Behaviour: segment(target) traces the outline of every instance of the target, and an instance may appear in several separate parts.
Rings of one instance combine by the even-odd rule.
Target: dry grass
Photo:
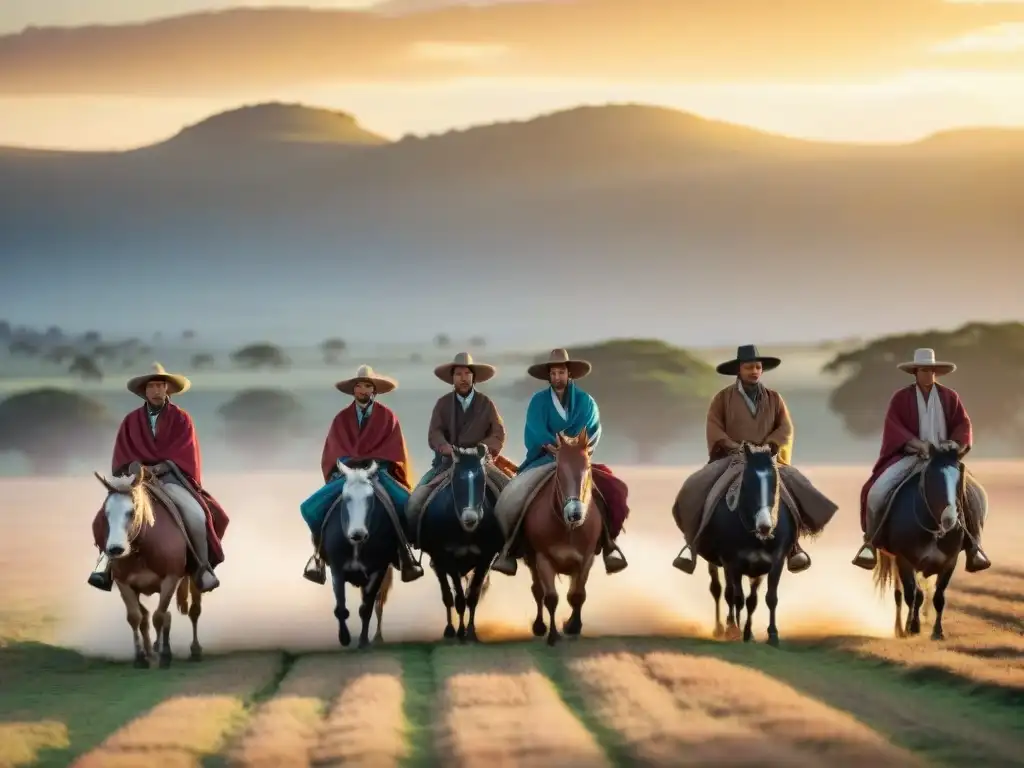
[[[30,765],[36,762],[40,749],[62,749],[68,746],[68,729],[64,723],[52,721],[42,721],[38,722],[18,722],[0,723],[0,768],[12,768]]]
[[[197,672],[183,693],[168,699],[153,709],[121,727],[98,747],[74,763],[75,768],[122,768],[160,765],[169,768],[197,768],[201,766],[203,757],[218,754],[223,748],[226,738],[245,716],[247,701],[275,677],[279,662],[276,656],[260,655],[226,659],[219,663],[197,667]],[[152,670],[148,674],[160,674],[159,670]]]
[[[441,649],[435,653],[435,670],[440,683],[436,744],[440,762],[445,765],[471,767],[487,765],[502,768],[562,765],[578,767],[606,767],[609,763],[594,738],[564,704],[550,682],[537,669],[530,655],[522,649],[496,648],[485,652]]]

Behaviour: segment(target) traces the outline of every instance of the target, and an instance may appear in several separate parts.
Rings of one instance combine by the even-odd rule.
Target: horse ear
[[[556,435],[556,444],[560,446],[567,442],[564,432],[557,432]]]
[[[377,461],[373,460],[367,470],[367,477],[372,478],[376,475],[379,469],[379,465]]]
[[[94,475],[99,482],[111,493],[115,493],[115,490],[105,477],[94,471]]]
[[[351,473],[350,469],[343,463],[341,459],[338,459],[336,463],[337,467],[339,471],[343,477],[348,477]]]
[[[587,445],[589,436],[586,426],[584,426],[577,437],[577,441],[585,446]]]

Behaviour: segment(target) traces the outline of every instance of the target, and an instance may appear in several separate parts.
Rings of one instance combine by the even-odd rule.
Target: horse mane
[[[110,479],[109,484],[118,494],[130,495],[135,513],[132,517],[129,533],[129,539],[138,534],[144,525],[151,527],[155,524],[155,517],[152,504],[152,500],[145,486],[145,482],[134,483],[134,477],[114,477]]]

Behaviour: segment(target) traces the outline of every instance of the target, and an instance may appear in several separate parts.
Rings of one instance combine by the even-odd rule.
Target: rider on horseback
[[[776,459],[781,482],[792,496],[803,529],[819,533],[836,512],[837,506],[815,488],[805,476],[790,465],[793,442],[793,425],[782,395],[760,383],[762,373],[777,368],[781,362],[780,358],[761,356],[754,345],[738,346],[736,358],[721,364],[716,369],[719,374],[735,377],[735,382],[721,391],[713,398],[707,417],[708,463],[685,480],[674,507],[682,517],[699,523],[706,509],[714,507],[719,499],[709,499],[709,495],[721,496],[726,490],[719,481],[734,464],[734,457],[742,444],[769,445]],[[693,572],[696,565],[696,541],[689,541],[673,562],[674,567],[688,574]],[[806,570],[811,564],[810,558],[796,540],[788,557],[787,568],[794,573]]]
[[[503,489],[510,479],[509,475],[496,465],[506,440],[506,432],[503,421],[493,401],[486,395],[476,389],[476,385],[492,379],[496,373],[496,367],[487,364],[475,362],[468,352],[460,352],[449,362],[435,367],[434,374],[439,379],[452,387],[452,391],[439,398],[434,407],[428,427],[428,444],[434,453],[432,465],[410,497],[406,510],[410,536],[415,538],[424,503],[430,496],[432,490],[447,477],[446,472],[452,465],[453,448],[475,448],[479,445],[485,445],[492,460],[484,464],[487,477],[498,489]]]
[[[937,377],[956,371],[956,364],[936,361],[934,349],[922,348],[915,351],[913,361],[898,364],[898,369],[915,377],[915,383],[900,389],[891,398],[884,422],[881,448],[871,476],[863,487],[861,497],[861,521],[866,540],[852,563],[869,571],[875,567],[877,556],[872,541],[880,520],[879,515],[885,509],[900,486],[924,465],[923,458],[932,446],[943,449],[954,447],[964,456],[972,446],[972,424],[956,391],[937,383]],[[975,478],[966,472],[966,488],[964,509],[966,566],[968,573],[989,569],[991,563],[981,548],[982,527],[987,511],[986,496]]]
[[[566,349],[553,349],[547,361],[528,367],[528,375],[546,382],[549,386],[533,394],[528,408],[525,432],[526,457],[520,466],[516,480],[523,479],[524,472],[554,462],[557,449],[556,435],[561,432],[573,439],[586,427],[591,451],[596,447],[601,435],[600,414],[596,403],[591,395],[579,388],[576,382],[590,373],[592,366],[585,360],[572,360]],[[603,523],[600,544],[606,572],[612,574],[624,570],[628,565],[615,540],[628,514],[627,489],[624,483],[613,475],[606,465],[593,464],[592,475]],[[507,575],[515,575],[518,566],[511,553],[522,521],[523,509],[515,509],[516,518],[503,550],[495,560],[492,569]]]
[[[408,476],[410,465],[407,448],[397,416],[375,398],[398,388],[395,380],[375,373],[369,365],[359,367],[354,377],[339,382],[335,385],[338,390],[353,397],[353,402],[337,414],[332,423],[325,441],[321,464],[325,486],[302,504],[302,513],[312,533],[314,553],[305,566],[303,577],[317,584],[326,583],[326,566],[320,551],[320,534],[328,515],[342,492],[344,484],[337,466],[339,459],[349,468],[364,468],[377,461],[380,485],[392,499],[396,511],[404,508],[409,488]],[[407,583],[423,576],[423,570],[414,560],[400,519],[391,519],[400,541],[399,556],[402,580]]]
[[[170,402],[170,396],[187,392],[192,384],[185,376],[166,372],[158,362],[153,372],[130,379],[127,384],[128,391],[143,399],[145,404],[126,415],[119,428],[113,452],[112,469],[114,475],[127,476],[131,463],[138,462],[149,470],[149,482],[158,482],[169,499],[179,511],[197,560],[194,579],[201,592],[209,592],[220,585],[212,569],[224,559],[220,541],[229,520],[222,508],[201,486],[201,453],[193,422],[187,412]],[[104,591],[112,590],[111,560],[102,554],[96,567],[87,580],[88,584]],[[96,545],[102,549],[102,541]]]

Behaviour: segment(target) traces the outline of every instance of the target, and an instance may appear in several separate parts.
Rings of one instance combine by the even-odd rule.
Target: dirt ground
[[[621,469],[631,489],[632,514],[622,544],[631,566],[619,576],[594,575],[584,616],[584,639],[549,649],[529,635],[533,607],[526,576],[496,577],[480,613],[482,645],[463,646],[438,643],[445,622],[437,585],[429,576],[413,584],[397,584],[383,617],[385,643],[366,652],[337,651],[331,592],[300,579],[309,544],[295,504],[317,485],[315,475],[209,477],[208,484],[232,515],[221,589],[206,598],[199,630],[207,655],[201,663],[188,663],[189,619],[174,613],[172,669],[134,670],[128,662],[132,638],[118,597],[94,591],[83,583],[94,561],[88,523],[103,495],[96,481],[9,480],[0,487],[0,766],[435,766],[660,766],[693,765],[807,766],[1024,765],[1024,528],[1017,500],[1024,489],[1024,465],[978,463],[971,466],[990,494],[991,511],[984,541],[996,567],[982,574],[957,573],[947,598],[945,642],[929,641],[931,614],[919,639],[895,640],[892,598],[875,594],[870,575],[849,564],[859,541],[855,499],[866,468],[805,466],[806,473],[842,507],[824,536],[807,547],[815,562],[807,574],[784,576],[780,590],[780,650],[763,644],[767,613],[762,603],[755,615],[755,644],[710,640],[713,607],[703,570],[686,577],[670,567],[682,539],[671,523],[670,504],[687,470]],[[357,630],[355,595],[350,594],[350,629]]]

